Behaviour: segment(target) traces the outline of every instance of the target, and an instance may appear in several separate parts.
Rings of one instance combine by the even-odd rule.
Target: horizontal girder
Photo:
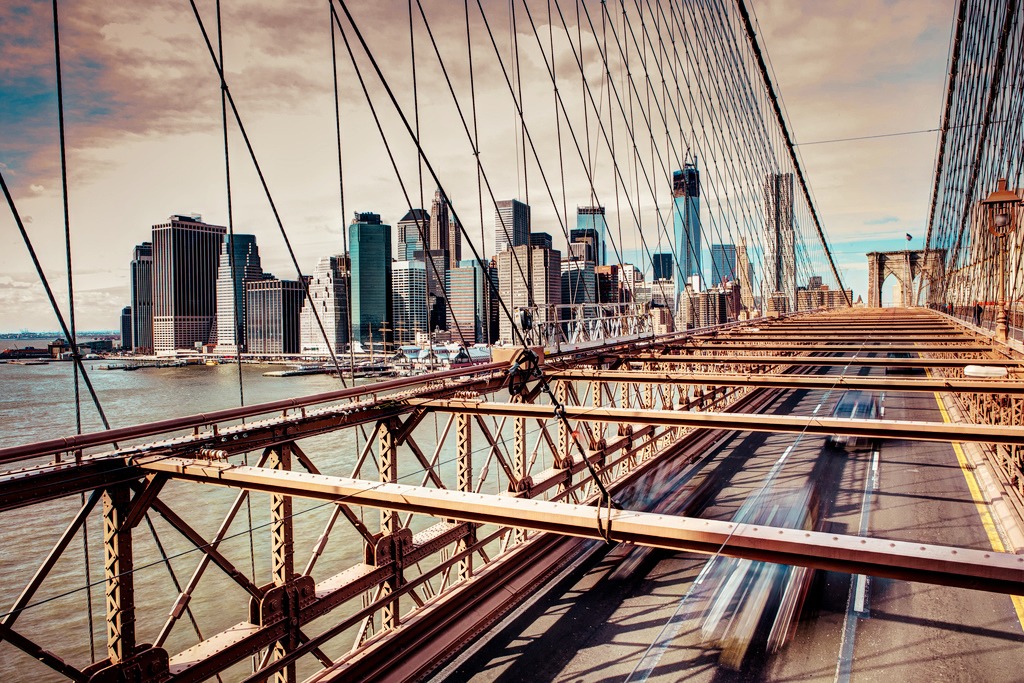
[[[670,549],[712,553],[763,561],[1024,595],[1024,557],[1004,553],[835,534],[605,508],[500,495],[473,493],[256,467],[173,458],[135,463],[143,469],[166,473],[174,477],[216,485],[293,495],[298,497],[416,513],[433,516]]]
[[[1005,367],[1021,367],[1020,361],[1004,359],[912,358],[856,357],[824,356],[781,356],[730,354],[710,356],[634,354],[623,358],[627,362],[664,363],[726,363],[760,365],[832,366],[903,367],[911,368],[962,367],[970,365]]]

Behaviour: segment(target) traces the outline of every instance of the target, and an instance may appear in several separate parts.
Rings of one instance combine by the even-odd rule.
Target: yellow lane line
[[[994,519],[991,514],[987,501],[982,494],[975,475],[959,442],[952,442],[953,449],[965,479],[983,526],[993,550],[999,552],[1006,552],[1006,548],[1000,536]],[[1010,596],[1020,625],[1024,630],[1024,596]],[[952,422],[939,393],[934,393],[935,398],[944,422],[948,423]]]

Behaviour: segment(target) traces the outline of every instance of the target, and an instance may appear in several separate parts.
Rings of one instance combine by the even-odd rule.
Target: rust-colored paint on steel
[[[455,491],[264,468],[172,458],[138,463],[144,469],[168,473],[175,477],[205,483],[371,507],[597,539],[607,536],[611,540],[653,547],[709,553],[830,570],[1024,595],[1024,557],[1005,553],[827,533],[613,509],[490,494]]]
[[[600,380],[608,382],[657,383],[726,386],[742,386],[807,389],[855,389],[875,391],[907,391],[932,392],[1024,394],[1024,382],[989,380],[932,378],[924,379],[902,379],[838,375],[819,376],[807,375],[673,372],[655,371],[577,369],[549,372],[548,377],[552,379],[585,380]]]
[[[565,416],[571,420],[658,425],[665,426],[726,429],[753,431],[847,435],[851,436],[947,442],[970,442],[1024,445],[1024,427],[958,423],[954,424],[931,422],[859,419],[663,410],[635,410],[582,406],[565,406]],[[426,407],[443,412],[463,412],[486,415],[548,419],[555,415],[551,405],[519,404],[476,401],[409,399],[409,405]]]
[[[692,341],[672,342],[665,345],[671,348],[685,348],[699,350],[728,350],[747,349],[761,351],[839,352],[909,352],[932,353],[991,353],[994,347],[975,343],[958,345],[914,344],[876,344],[872,343],[856,344],[837,343],[831,344],[814,341],[803,343],[767,343],[763,344],[753,341],[727,340],[717,340],[706,342]]]
[[[1024,362],[1005,359],[898,358],[890,359],[882,357],[793,356],[720,355],[714,356],[635,354],[624,358],[625,362],[650,363],[727,363],[759,365],[838,366],[900,367],[915,368],[950,367],[962,367],[968,365],[978,365],[1002,367],[1016,367],[1024,365]]]
[[[88,448],[111,443],[189,429],[226,421],[253,417],[259,415],[335,401],[407,388],[431,381],[454,378],[505,369],[509,366],[507,362],[485,364],[413,377],[391,380],[296,398],[284,399],[258,404],[152,422],[134,426],[54,439],[18,446],[0,449],[0,463],[10,462],[57,453]]]

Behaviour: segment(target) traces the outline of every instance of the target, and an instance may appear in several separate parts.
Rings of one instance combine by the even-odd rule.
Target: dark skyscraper
[[[510,246],[529,245],[531,227],[530,206],[516,200],[505,200],[496,202],[495,229],[495,253],[499,254]]]
[[[789,299],[791,310],[795,307],[796,295],[795,238],[794,232],[793,173],[769,174],[766,179],[765,195],[766,199],[766,285],[770,291],[766,295],[778,292],[785,294]]]
[[[244,283],[246,318],[247,350],[252,353],[287,354],[300,352],[300,315],[305,293],[302,281],[280,280],[269,276],[258,280],[251,280]]]
[[[674,271],[672,253],[656,253],[652,255],[653,275],[653,280],[669,280],[673,279]]]
[[[130,272],[132,331],[131,344],[133,349],[146,353],[153,351],[153,246],[151,242],[144,242],[134,248]]]
[[[601,206],[577,207],[577,227],[570,232],[570,242],[578,242],[577,236],[590,238],[593,242],[594,255],[592,259],[599,266],[607,265],[607,225],[605,215],[605,208]]]
[[[120,319],[121,348],[126,351],[133,348],[132,339],[132,310],[130,306],[126,306],[122,308]]]
[[[219,256],[226,227],[205,224],[198,216],[172,215],[166,223],[153,225],[153,336],[154,350],[158,352],[194,348],[196,344],[207,344],[214,333],[216,321],[216,282]]]
[[[728,281],[734,281],[737,279],[736,256],[736,247],[732,244],[713,244],[711,248],[712,266],[709,285],[718,285]]]
[[[367,212],[358,212],[349,227],[349,240],[351,275],[351,299],[353,334],[354,340],[366,343],[382,340],[381,328],[387,324],[388,332],[383,333],[383,340],[389,343],[391,339],[392,312],[393,308],[391,226],[381,223],[379,214]]]
[[[529,246],[547,249],[553,249],[553,241],[552,237],[549,233],[539,232],[532,232],[529,236]]]
[[[417,252],[425,252],[424,237],[429,234],[430,224],[430,214],[423,209],[417,208],[409,211],[397,224],[397,260],[411,260],[415,258],[422,258],[422,256],[417,256]]]

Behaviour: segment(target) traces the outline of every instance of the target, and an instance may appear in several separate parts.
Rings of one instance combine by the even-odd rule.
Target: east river
[[[90,571],[87,582],[82,535],[78,534],[14,625],[15,629],[80,669],[90,662],[87,584],[91,584],[94,641],[98,660],[106,656],[103,558],[100,505],[90,515],[88,533]],[[238,406],[240,402],[238,370],[234,365],[147,368],[131,372],[99,369],[108,361],[84,361],[112,428]],[[0,448],[76,433],[71,363],[62,362],[36,366],[0,364]],[[153,512],[149,516],[169,561],[163,562],[147,520],[134,529],[138,643],[154,642],[177,595],[168,566],[183,586],[204,555]],[[0,614],[6,614],[30,578],[81,506],[81,499],[77,495],[0,514]],[[220,549],[236,566],[259,585],[269,582],[269,495],[258,494],[242,507]],[[189,604],[204,637],[247,619],[247,594],[216,567],[211,565]],[[237,492],[228,489],[171,482],[159,497],[208,539],[214,536]],[[263,377],[262,372],[283,366],[242,365],[244,400],[247,405],[342,388],[339,379],[324,375],[281,378]],[[349,475],[362,444],[355,429],[305,440],[302,445],[322,472]],[[333,506],[320,501],[294,500],[296,572],[304,568],[314,541],[320,536]],[[340,520],[326,552],[316,565],[314,576],[320,579],[361,561],[362,548],[346,523]],[[64,680],[60,675],[4,641],[0,646],[0,681]],[[172,655],[199,640],[187,616],[181,617],[164,646]],[[83,384],[81,391],[83,432],[99,431],[102,426]],[[224,680],[237,680],[250,670],[245,662],[224,675]],[[327,653],[335,656],[352,644],[338,641]],[[420,473],[404,473],[403,483],[420,483]],[[376,529],[377,513],[367,511],[367,525]],[[434,444],[420,443],[425,450]],[[250,463],[259,453],[249,454]]]

